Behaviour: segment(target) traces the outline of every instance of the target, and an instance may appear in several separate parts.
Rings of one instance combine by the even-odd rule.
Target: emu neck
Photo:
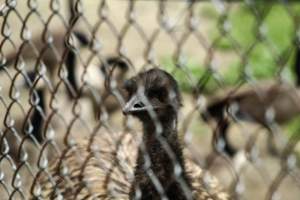
[[[41,111],[43,112],[45,110],[45,106],[44,93],[43,89],[39,89],[38,88],[37,93],[39,100],[39,102],[37,106],[40,108],[35,107],[33,112],[32,117],[31,119],[33,124],[33,128],[32,132],[33,136],[37,139],[37,141],[41,143],[43,141],[42,130],[43,124],[43,120],[42,116]],[[41,109],[40,111],[38,110]]]
[[[69,82],[77,94],[79,90],[79,89],[78,85],[76,81],[76,68],[76,57],[75,53],[71,50],[70,49],[67,55],[67,59],[66,57],[65,63],[67,67],[68,73],[69,71],[67,78]],[[68,94],[71,99],[73,96],[72,92],[68,87]]]
[[[179,176],[190,189],[190,186],[188,177],[185,173],[185,169],[182,150],[177,134],[177,118],[161,121],[162,128],[162,132],[159,134],[156,133],[156,127],[153,122],[145,123],[143,125],[144,130],[143,141],[145,148],[144,150],[140,148],[139,150],[136,168],[135,171],[135,178],[130,195],[133,199],[136,186],[141,190],[143,200],[148,199],[160,199],[162,195],[157,192],[157,188],[154,186],[153,181],[149,176],[148,173],[150,171],[154,174],[159,181],[163,188],[166,196],[170,199],[179,200],[183,199],[187,199],[182,189],[182,185],[180,183],[176,178],[174,171],[175,165],[180,165],[183,173]],[[175,156],[176,161],[173,162],[170,156],[167,152],[162,142],[165,142],[169,147]],[[150,167],[146,169],[145,154],[145,150],[148,155],[151,162]]]
[[[158,139],[157,135],[160,135],[166,139],[171,135],[176,135],[177,137],[177,119],[176,117],[172,117],[170,114],[169,119],[164,119],[157,123],[157,124],[152,120],[150,119],[143,123],[143,139]],[[160,125],[162,129],[161,132],[162,133],[157,133],[157,127],[158,129]],[[172,142],[174,141],[169,141]]]

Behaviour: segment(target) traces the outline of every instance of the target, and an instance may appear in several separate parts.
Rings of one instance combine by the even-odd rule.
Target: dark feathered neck
[[[133,199],[135,195],[135,188],[139,188],[141,191],[143,200],[148,199],[161,199],[161,194],[157,191],[157,187],[153,183],[155,178],[157,178],[165,192],[165,194],[169,199],[180,200],[188,199],[183,190],[184,185],[189,189],[191,189],[190,182],[185,170],[182,148],[180,142],[178,141],[177,128],[177,118],[165,120],[161,124],[161,133],[156,132],[160,129],[156,125],[149,120],[149,123],[144,123],[143,126],[144,130],[143,137],[143,146],[140,147],[135,172],[135,179],[130,192],[130,199]],[[175,169],[175,166],[180,166],[182,170],[182,173],[176,177],[174,173]],[[151,164],[149,166],[147,160],[149,160]],[[176,180],[177,177],[180,180]]]
[[[39,102],[34,109],[34,110],[32,114],[31,119],[33,126],[32,134],[37,140],[37,141],[41,143],[43,140],[42,131],[43,123],[43,119],[42,112],[44,112],[45,108],[44,91],[43,89],[38,89],[36,90],[37,96],[38,99],[39,97]]]

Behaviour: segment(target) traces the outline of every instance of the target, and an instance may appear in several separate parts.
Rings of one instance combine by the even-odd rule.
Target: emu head
[[[124,84],[124,88],[127,94],[126,97],[126,103],[123,109],[124,114],[129,114],[137,117],[144,122],[150,120],[154,117],[156,117],[162,122],[169,119],[174,119],[177,115],[178,110],[181,105],[181,97],[176,80],[168,73],[160,69],[155,68],[149,70],[145,72],[142,72],[128,80]]]

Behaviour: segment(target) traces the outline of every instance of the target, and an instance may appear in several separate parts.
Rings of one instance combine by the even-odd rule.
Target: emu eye
[[[148,98],[151,99],[155,98],[159,100],[160,101],[164,101],[165,97],[166,99],[167,93],[166,89],[162,87],[157,87],[159,88],[152,88],[148,90],[147,95]]]
[[[133,96],[132,95],[136,90],[136,83],[132,80],[126,80],[123,85],[123,88],[127,94],[127,97]]]

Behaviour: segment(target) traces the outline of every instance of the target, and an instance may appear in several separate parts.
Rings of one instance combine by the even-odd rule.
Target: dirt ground
[[[164,14],[160,14],[159,1],[138,1],[134,3],[132,15],[128,15],[129,10],[128,1],[122,0],[106,1],[108,9],[99,11],[99,6],[101,1],[85,0],[82,4],[84,15],[76,27],[90,33],[94,31],[98,41],[98,53],[102,56],[115,54],[119,50],[119,46],[132,62],[134,67],[128,75],[132,74],[144,67],[153,67],[147,64],[148,57],[152,58],[158,65],[162,58],[174,56],[180,51],[182,56],[200,63],[204,63],[207,56],[207,47],[210,41],[209,34],[210,25],[199,14],[204,3],[200,3],[193,7],[197,21],[197,34],[192,35],[181,45],[188,31],[186,24],[186,18],[189,14],[186,3],[171,1],[165,4]],[[208,170],[218,178],[225,188],[236,191],[239,195],[235,199],[267,199],[268,189],[277,187],[272,184],[278,175],[282,164],[280,159],[269,154],[266,149],[267,131],[255,125],[247,123],[237,123],[230,130],[230,137],[233,144],[237,147],[243,149],[251,136],[258,135],[253,151],[248,160],[241,155],[233,160],[219,156]],[[78,102],[67,100],[65,88],[62,85],[56,93],[54,103],[57,107],[57,111],[49,121],[50,127],[45,134],[50,138],[54,138],[52,144],[43,145],[52,153],[50,157],[45,156],[49,160],[61,151],[66,144],[64,140],[66,138],[69,145],[74,137],[88,137],[98,122],[94,120],[94,109],[87,98],[82,98]],[[186,144],[187,150],[200,166],[206,167],[205,159],[212,152],[211,141],[214,125],[209,125],[202,121],[196,107],[196,101],[191,94],[183,94],[184,105],[180,113],[179,127],[180,133]],[[0,102],[1,134],[8,130],[8,125],[4,123],[7,118],[8,111],[16,126],[23,121],[30,107],[29,102],[29,90],[23,88],[21,75],[16,76],[16,70],[10,69],[6,72],[0,72]],[[9,158],[5,157],[0,160],[0,193],[3,199],[8,199],[8,195],[20,188],[21,192],[16,192],[14,199],[22,199],[22,194],[28,194],[28,186],[33,180],[33,176],[38,170],[36,166],[23,166],[17,170]],[[298,200],[300,195],[300,175],[299,166],[290,170],[278,186],[277,191],[271,199]],[[11,31],[10,37],[17,47],[20,42],[20,32],[22,24],[15,13],[12,13],[8,20]],[[115,112],[108,115],[108,125],[110,130],[122,130],[124,117],[119,109]],[[42,31],[44,27],[41,23],[39,15],[32,15],[27,24],[32,35],[36,35]],[[28,163],[36,162],[42,149],[38,144],[33,147],[29,141],[25,146],[28,152],[29,159]],[[50,1],[46,3],[39,0],[37,9],[45,22],[51,14],[49,9]],[[223,63],[230,62],[232,55],[215,51],[213,63]],[[29,13],[25,5],[26,1],[19,1],[16,9],[23,19]],[[14,77],[17,77],[15,83],[17,90],[13,90],[13,94],[18,93],[18,103],[15,103],[9,93]],[[54,18],[49,26],[52,31],[63,26],[59,18]],[[88,59],[89,51],[80,51],[82,61],[78,63],[81,68]],[[1,49],[3,54],[14,49],[8,42]],[[60,12],[65,16],[66,5],[60,0]],[[140,130],[132,118],[129,122],[135,129]],[[230,187],[235,180],[235,176],[239,178],[235,188]],[[26,69],[33,69],[33,64],[28,61]],[[203,96],[197,103],[201,103],[209,100]],[[129,27],[128,18],[133,16],[133,21]],[[173,27],[174,31],[168,32],[166,27]],[[98,61],[95,57],[91,63],[98,64]],[[54,111],[48,107],[48,116]],[[99,24],[101,16],[106,20]],[[80,118],[76,119],[75,113],[79,113]],[[5,22],[0,16],[0,24]],[[151,42],[151,37],[155,37],[155,42]],[[99,29],[93,30],[97,23]],[[292,157],[289,162],[294,162]],[[0,36],[0,42],[4,38]],[[47,88],[49,94],[51,89]],[[5,1],[0,1],[1,5]],[[8,105],[13,105],[11,109]],[[21,128],[17,129],[19,133]]]

